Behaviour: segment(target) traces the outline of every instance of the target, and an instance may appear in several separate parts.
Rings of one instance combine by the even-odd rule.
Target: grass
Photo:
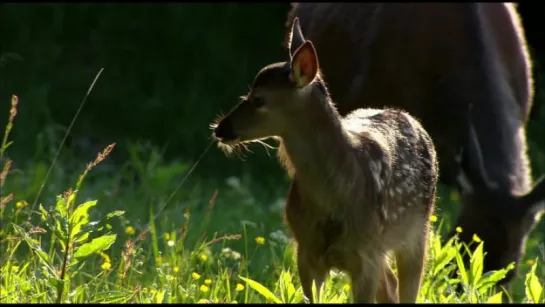
[[[1,217],[0,254],[0,302],[5,303],[257,303],[299,303],[305,301],[298,278],[294,256],[294,246],[287,233],[282,217],[282,209],[287,186],[283,184],[273,187],[259,186],[251,177],[201,178],[196,172],[180,187],[180,174],[189,175],[191,165],[181,162],[166,163],[155,149],[139,145],[130,146],[130,161],[121,167],[108,163],[107,156],[116,146],[111,144],[84,168],[75,161],[61,157],[45,182],[48,166],[41,160],[18,166],[6,157],[9,137],[17,111],[17,98],[13,95],[12,106],[1,149],[0,198]],[[471,265],[466,269],[461,261],[463,248],[454,236],[447,244],[441,245],[441,233],[452,226],[449,212],[457,205],[457,195],[440,186],[438,210],[432,221],[435,226],[429,251],[429,259],[418,303],[495,303],[502,302],[545,303],[543,285],[545,273],[544,256],[541,252],[539,233],[534,233],[528,242],[527,251],[511,295],[492,287],[512,268],[482,273],[483,243],[476,235],[472,244],[479,246],[471,257]],[[344,273],[333,271],[318,301],[324,303],[342,303],[350,301],[350,282]],[[455,286],[461,286],[462,292],[454,291]],[[159,211],[166,204],[165,211]]]

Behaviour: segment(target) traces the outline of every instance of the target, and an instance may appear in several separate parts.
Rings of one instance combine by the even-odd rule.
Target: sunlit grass
[[[157,152],[134,147],[130,167],[123,169],[102,168],[113,146],[107,148],[93,161],[75,173],[67,172],[62,162],[54,170],[38,207],[33,211],[29,201],[33,200],[45,176],[46,167],[40,162],[16,168],[10,159],[2,159],[0,178],[1,229],[0,238],[0,276],[0,303],[300,303],[306,301],[301,288],[294,259],[294,245],[282,220],[283,188],[267,196],[251,190],[251,182],[232,176],[221,182],[198,178],[184,186],[154,223],[155,212],[170,194],[188,167],[185,163],[164,163]],[[502,302],[544,303],[543,285],[544,259],[539,253],[539,239],[534,235],[528,242],[529,247],[512,297],[492,287],[509,269],[482,273],[483,241],[475,235],[471,244],[477,246],[468,268],[463,266],[460,244],[455,237],[442,246],[440,236],[444,227],[450,228],[450,216],[445,208],[453,207],[459,201],[456,193],[441,191],[438,212],[430,218],[435,228],[431,240],[425,276],[418,299],[419,303],[495,303]],[[323,303],[345,303],[351,301],[350,282],[345,273],[333,271],[317,301]],[[16,114],[15,102],[1,150],[1,157],[7,156],[8,134]],[[457,233],[465,231],[457,226]]]

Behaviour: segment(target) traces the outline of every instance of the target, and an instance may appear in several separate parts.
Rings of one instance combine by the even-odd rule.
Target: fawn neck
[[[281,161],[292,179],[296,177],[301,190],[306,195],[311,195],[312,199],[324,206],[330,206],[339,201],[339,190],[346,190],[353,186],[358,169],[354,164],[353,149],[350,139],[342,125],[341,118],[335,107],[330,102],[329,98],[321,93],[319,89],[315,88],[310,93],[311,97],[304,114],[304,118],[298,118],[287,131],[281,136],[282,140],[278,153]]]

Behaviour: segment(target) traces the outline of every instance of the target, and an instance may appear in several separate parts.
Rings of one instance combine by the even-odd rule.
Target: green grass
[[[21,165],[7,158],[8,138],[16,112],[14,104],[1,149],[0,201],[1,205],[0,268],[0,303],[90,303],[191,303],[195,302],[256,303],[297,303],[305,301],[296,272],[293,242],[289,239],[282,217],[283,201],[287,191],[287,181],[279,179],[277,185],[261,185],[250,177],[204,178],[196,172],[188,174],[192,164],[180,162],[165,162],[156,149],[135,144],[130,147],[130,158],[124,166],[117,166],[108,162],[109,147],[87,166],[62,155],[45,181],[51,161],[38,160]],[[494,291],[493,286],[509,269],[482,274],[482,241],[476,236],[472,244],[478,245],[469,268],[464,268],[461,259],[463,249],[454,237],[443,247],[439,236],[452,227],[452,214],[458,203],[456,194],[440,186],[438,209],[432,220],[434,227],[426,272],[418,302],[435,303],[492,303],[504,300],[511,302],[544,303],[543,278],[545,271],[544,257],[540,252],[540,233],[534,233],[528,242],[527,251],[511,295]],[[350,301],[350,284],[346,274],[333,271],[318,302],[339,303]],[[459,295],[454,290],[455,285],[461,285],[463,290]],[[189,175],[188,180],[178,189],[183,176]]]

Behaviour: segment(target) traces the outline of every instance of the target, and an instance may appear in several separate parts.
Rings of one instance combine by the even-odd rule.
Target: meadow
[[[208,125],[219,111],[229,109],[258,68],[283,54],[280,42],[282,28],[270,26],[269,38],[259,34],[267,29],[247,25],[282,23],[287,5],[266,6],[270,14],[260,15],[265,6],[232,3],[214,11],[206,4],[153,6],[145,4],[127,9],[116,4],[94,5],[35,4],[5,5],[1,27],[10,26],[11,31],[2,34],[8,43],[0,53],[0,123],[4,131],[0,152],[0,303],[305,303],[294,257],[295,248],[282,217],[289,181],[276,161],[276,152],[255,144],[244,157],[226,157],[211,141]],[[459,208],[459,195],[451,189],[439,185],[437,208],[432,218],[433,231],[419,303],[545,303],[545,222],[539,223],[527,242],[526,252],[510,294],[493,287],[512,267],[492,272],[482,272],[483,241],[475,235],[472,245],[477,246],[468,268],[461,261],[466,249],[454,238],[442,245],[442,239],[450,229],[465,231],[454,224]],[[541,108],[527,129],[534,178],[545,172],[545,108]],[[350,303],[350,283],[345,273],[333,271],[318,302],[327,303]],[[196,50],[193,61],[187,61],[189,43]],[[210,40],[194,35],[194,29],[203,29]],[[17,66],[16,51],[24,54],[25,63]],[[218,22],[212,29],[204,26],[210,18]],[[536,97],[536,103],[544,104],[543,90]],[[73,47],[89,44],[94,52]],[[97,68],[106,67],[94,84]],[[88,36],[84,35],[91,24],[95,27]],[[217,71],[230,71],[229,79]],[[535,87],[544,89],[543,78]],[[31,44],[37,48],[23,49]]]
[[[271,195],[253,187],[250,178],[229,177],[223,182],[195,178],[191,181],[186,181],[198,164],[164,163],[157,151],[145,148],[135,152],[134,157],[125,167],[118,169],[106,163],[109,153],[116,148],[113,142],[78,172],[75,164],[71,169],[57,160],[58,166],[36,163],[25,169],[12,169],[12,160],[5,158],[9,144],[9,132],[13,129],[19,101],[18,96],[12,96],[11,109],[0,153],[3,169],[0,175],[2,224],[0,246],[2,250],[0,300],[4,303],[222,303],[300,303],[305,301],[296,272],[293,244],[282,221],[285,189],[278,189]],[[435,226],[431,241],[425,278],[418,301],[425,303],[498,303],[504,301],[534,303],[545,302],[543,284],[545,254],[542,241],[535,235],[529,240],[527,253],[511,296],[493,287],[512,267],[497,271],[482,273],[483,242],[476,234],[472,243],[476,245],[469,267],[463,267],[462,254],[467,251],[454,237],[443,246],[440,242],[445,220],[438,211],[431,219]],[[344,303],[350,299],[350,282],[342,272],[333,271],[320,297],[314,297],[320,303]],[[439,207],[455,206],[458,195],[440,188]],[[51,195],[37,203],[40,193]],[[463,292],[456,292],[454,286],[462,286]],[[102,210],[96,210],[99,197]],[[457,270],[456,278],[449,274]],[[456,232],[464,232],[458,226]]]

